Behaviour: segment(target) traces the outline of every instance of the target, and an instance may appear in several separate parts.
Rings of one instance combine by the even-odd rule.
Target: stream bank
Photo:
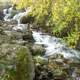
[[[35,67],[35,75],[34,80],[76,80],[80,79],[80,52],[76,50],[74,50],[68,47],[60,38],[56,38],[55,36],[48,35],[48,33],[44,33],[42,30],[37,28],[37,26],[32,25],[34,24],[28,23],[32,21],[30,21],[25,24],[21,23],[20,20],[26,15],[30,12],[30,8],[23,12],[18,12],[11,7],[10,6],[9,10],[14,12],[16,11],[15,15],[12,17],[11,18],[12,12],[8,12],[5,16],[6,19],[4,19],[5,21],[0,20],[0,42],[1,56],[5,56],[3,54],[3,53],[6,54],[7,58],[11,60],[12,61],[14,61],[14,59],[10,58],[16,55],[15,51],[17,50],[17,46],[20,47],[24,46],[29,48],[30,52],[29,54],[32,55],[34,61]],[[4,75],[6,73],[6,69],[5,71]],[[4,60],[4,57],[1,59]],[[4,69],[3,70],[1,73],[3,73]],[[32,20],[34,19],[29,19]],[[7,61],[6,64],[8,63]],[[12,66],[14,66],[13,64]]]

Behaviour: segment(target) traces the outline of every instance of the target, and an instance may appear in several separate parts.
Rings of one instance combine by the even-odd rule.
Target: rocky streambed
[[[33,76],[34,80],[80,80],[80,51],[74,50],[70,48],[59,38],[54,37],[54,36],[49,35],[36,27],[32,22],[34,19],[32,17],[28,17],[28,14],[31,10],[31,8],[26,9],[26,11],[24,11],[20,12],[14,9],[12,8],[14,7],[9,7],[11,8],[5,9],[3,11],[4,14],[3,19],[0,20],[0,58],[0,77],[1,75],[0,79],[5,78],[3,77],[8,77],[7,69],[8,70],[15,71],[16,62],[17,62],[16,54],[18,50],[19,49],[24,47],[29,49],[28,50],[24,49],[26,50],[21,49],[23,50],[21,51],[29,51],[29,56],[30,54],[29,61],[30,61],[29,63],[33,61],[34,63],[31,64],[30,63],[28,69],[31,65],[31,68],[30,68],[33,74],[29,75],[32,76]],[[21,52],[23,57],[24,53],[24,52]],[[20,63],[22,64],[18,66],[22,66],[23,64],[24,63]],[[34,65],[35,67],[35,72],[34,69]],[[24,71],[23,74],[25,75]],[[26,18],[24,17],[27,16]],[[27,79],[22,79],[25,80]],[[12,80],[11,78],[10,80]],[[21,78],[20,80],[22,80]]]

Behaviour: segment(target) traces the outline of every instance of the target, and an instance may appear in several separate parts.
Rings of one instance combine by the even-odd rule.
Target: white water
[[[16,20],[18,23],[17,25],[13,27],[13,30],[16,30],[17,31],[18,30],[19,31],[25,32],[27,29],[28,26],[27,24],[22,24],[20,22],[21,19],[23,16],[27,16],[29,14],[29,12],[31,12],[31,7],[28,8],[27,9],[25,9],[25,12],[18,12],[18,11],[13,9],[13,7],[10,7],[9,9],[5,9],[3,10],[3,13],[5,15],[4,19],[6,21]],[[11,18],[12,14],[15,14],[13,17]],[[15,13],[16,13],[16,14]]]
[[[32,34],[35,41],[35,44],[40,44],[44,45],[45,51],[46,49],[45,56],[45,57],[54,56],[54,54],[61,54],[66,58],[76,58],[80,59],[80,52],[72,49],[68,48],[65,43],[61,42],[61,39],[59,38],[57,38],[53,36],[53,37],[49,35],[45,34],[41,33],[43,32],[32,31]],[[26,31],[27,27],[27,25],[23,24],[20,23],[20,19],[24,16],[28,15],[29,12],[31,12],[31,8],[29,6],[28,10],[27,8],[25,12],[23,12],[17,13],[14,17],[10,19],[10,18],[9,17],[12,13],[13,12],[15,11],[11,8],[8,9],[8,12],[10,13],[6,13],[6,9],[4,10],[3,11],[5,15],[4,20],[7,21],[5,20],[9,21],[11,20],[11,19],[16,20],[18,21],[18,25],[13,27],[13,30],[17,30],[15,31],[19,30],[24,31],[22,32]]]
[[[80,52],[77,51],[69,48],[64,44],[66,43],[62,43],[60,38],[57,38],[53,36],[53,37],[49,35],[45,34],[44,34],[41,32],[39,32],[33,31],[33,37],[35,41],[35,44],[43,44],[45,47],[46,52],[45,53],[45,57],[54,56],[54,54],[61,54],[66,58],[76,58],[80,59]]]
[[[4,19],[5,21],[9,21],[13,19],[11,18],[13,14],[16,14],[18,12],[12,8],[14,7],[10,7],[9,9],[4,9],[3,12],[4,16],[5,15]]]
[[[20,20],[23,16],[27,16],[31,11],[31,7],[28,8],[24,11],[26,12],[21,12],[17,14],[13,17],[13,20],[17,20],[18,22],[18,24],[20,24]]]

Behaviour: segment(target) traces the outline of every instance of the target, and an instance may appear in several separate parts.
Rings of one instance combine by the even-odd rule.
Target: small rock
[[[0,20],[3,20],[4,16],[4,15],[2,11],[0,11]]]
[[[31,49],[33,55],[44,55],[45,49],[41,46],[43,45],[34,44]]]
[[[13,27],[13,30],[22,32],[26,32],[28,25],[27,24],[23,25],[25,24],[18,24],[18,25]]]

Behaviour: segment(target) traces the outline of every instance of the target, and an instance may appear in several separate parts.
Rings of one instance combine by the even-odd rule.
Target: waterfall
[[[13,17],[13,20],[17,20],[18,22],[18,24],[20,24],[20,20],[23,16],[27,16],[31,11],[31,7],[27,7],[29,8],[25,9],[25,12],[20,12]]]

